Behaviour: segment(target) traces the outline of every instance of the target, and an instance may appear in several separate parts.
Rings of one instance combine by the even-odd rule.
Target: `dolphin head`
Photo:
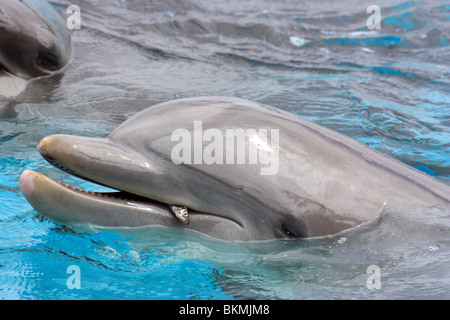
[[[213,97],[200,97],[171,101],[147,108],[131,117],[105,138],[54,135],[43,138],[38,145],[39,152],[54,166],[79,177],[118,190],[114,193],[96,193],[83,191],[60,184],[42,175],[27,170],[21,175],[20,186],[23,194],[37,211],[48,218],[65,223],[88,222],[107,227],[130,227],[160,225],[191,229],[218,238],[230,240],[256,240],[300,238],[330,235],[378,219],[387,201],[400,201],[422,205],[448,205],[449,190],[447,186],[380,154],[353,140],[340,134],[298,118],[281,110],[235,98]],[[230,128],[241,129],[249,135],[235,144]],[[275,161],[277,170],[268,175],[260,170],[266,168],[268,158]],[[234,162],[234,155],[245,149],[249,157],[242,163]],[[270,140],[266,134],[255,136],[256,128],[267,133],[268,129],[280,130]],[[188,224],[178,216],[178,207],[189,211]],[[187,157],[181,162],[173,158],[174,152]],[[182,149],[176,141],[183,131]],[[259,161],[250,160],[257,150]],[[211,162],[212,149],[217,157]],[[268,157],[269,152],[279,157]]]
[[[62,69],[69,62],[71,55],[71,42],[69,32],[63,19],[53,7],[45,1],[37,0],[2,0],[0,3],[0,69],[7,73],[21,78],[28,79],[50,75]]]
[[[20,179],[22,193],[37,211],[48,218],[65,223],[87,222],[108,227],[131,227],[153,225],[173,226],[201,232],[217,238],[229,240],[262,240],[278,238],[290,239],[332,234],[354,226],[357,221],[343,217],[311,197],[301,186],[302,180],[291,173],[299,168],[298,163],[291,150],[298,141],[298,136],[288,137],[297,133],[298,124],[281,119],[282,113],[264,109],[259,105],[238,99],[213,97],[175,100],[150,107],[138,113],[123,123],[106,138],[85,137],[66,135],[52,135],[42,139],[37,147],[42,156],[53,165],[71,174],[101,185],[116,189],[116,193],[102,193],[84,192],[58,183],[40,174],[25,170]],[[174,148],[173,131],[188,126],[197,119],[203,119],[204,128],[214,128],[215,132],[227,132],[227,128],[243,128],[247,125],[265,127],[271,120],[270,127],[282,129],[284,147],[278,175],[269,176],[260,174],[261,164],[178,164],[171,157]],[[189,225],[183,224],[170,209],[174,207],[188,208],[189,214]],[[248,122],[248,116],[253,117],[253,122]],[[247,142],[258,144],[252,138]]]
[[[22,193],[38,212],[56,221],[69,223],[88,222],[105,227],[136,227],[152,225],[160,225],[186,228],[226,240],[257,240],[279,238],[299,238],[307,235],[307,228],[299,219],[287,213],[274,212],[270,215],[263,209],[264,205],[245,195],[242,190],[231,188],[222,182],[195,172],[188,172],[173,164],[171,160],[156,153],[138,150],[111,137],[105,138],[97,138],[63,135],[52,135],[42,139],[37,147],[42,156],[55,167],[86,180],[118,190],[117,192],[103,193],[82,191],[56,182],[41,174],[27,170],[21,175],[20,182]],[[173,204],[189,207],[190,223],[187,227],[181,223],[169,208]]]

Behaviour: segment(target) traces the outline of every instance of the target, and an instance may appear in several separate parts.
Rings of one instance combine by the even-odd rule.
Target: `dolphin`
[[[57,222],[70,225],[86,222],[103,227],[128,228],[157,225],[190,229],[217,238],[228,240],[255,240],[305,238],[331,235],[378,219],[387,202],[400,202],[410,205],[450,207],[450,187],[434,178],[382,154],[353,139],[276,108],[236,98],[218,97],[197,97],[164,102],[142,110],[124,122],[106,138],[84,137],[59,134],[45,137],[36,146],[44,158],[56,167],[81,178],[118,190],[117,192],[100,193],[85,191],[57,182],[39,173],[27,170],[20,175],[20,188],[25,197],[38,213]],[[174,212],[174,207],[189,213],[185,223]],[[238,141],[239,136],[236,132],[245,133],[244,138]],[[244,156],[238,154],[246,149]]]
[[[72,53],[70,33],[62,16],[47,2],[43,0],[1,0],[0,5],[0,97],[12,98],[24,91],[29,80],[46,76],[50,76],[62,70],[70,60]]]

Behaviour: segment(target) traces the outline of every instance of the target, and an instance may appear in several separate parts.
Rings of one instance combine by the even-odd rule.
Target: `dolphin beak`
[[[81,190],[53,180],[39,173],[27,170],[22,173],[19,180],[22,193],[36,211],[48,218],[67,225],[83,223],[89,223],[104,227],[138,227],[154,225],[159,225],[171,227],[179,227],[183,226],[193,230],[214,230],[225,226],[229,232],[222,236],[233,238],[235,234],[242,234],[242,227],[240,223],[227,217],[196,210],[187,210],[185,206],[177,207],[176,213],[171,210],[171,204],[178,204],[178,195],[160,193],[154,197],[152,193],[144,194],[143,188],[156,179],[162,167],[155,161],[144,159],[140,154],[109,139],[72,136],[66,135],[53,135],[44,138],[39,142],[37,148],[44,158],[53,165],[62,170],[86,180],[118,190],[114,192],[103,193]],[[161,183],[168,183],[176,189],[180,181],[167,179],[163,182],[152,183],[159,189]],[[178,208],[181,208],[181,215],[185,210],[188,215],[177,216]]]
[[[31,170],[25,170],[21,175],[19,179],[20,187],[22,193],[27,199],[31,199],[33,195],[33,191],[35,190],[35,178],[37,178]]]
[[[68,225],[91,224],[105,228],[136,228],[157,225],[169,227],[178,227],[183,226],[173,213],[167,204],[163,203],[121,192],[105,193],[98,193],[81,190],[53,180],[39,173],[26,169],[21,175],[19,180],[21,192],[36,211],[46,217],[59,223]],[[190,216],[194,226],[192,230],[201,230],[228,227],[230,237],[233,238],[233,234],[242,234],[242,227],[231,220],[198,212],[192,211]]]
[[[49,144],[51,147],[51,140],[55,139],[54,138],[53,136],[48,136],[40,140],[37,146],[38,151],[42,154],[48,154],[49,152],[48,147],[49,149]]]

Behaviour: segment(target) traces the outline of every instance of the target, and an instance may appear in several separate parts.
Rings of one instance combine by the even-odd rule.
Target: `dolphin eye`
[[[289,219],[286,221],[282,222],[279,226],[279,230],[280,230],[282,235],[286,238],[290,238],[294,239],[307,237],[306,236],[305,227],[300,223],[296,221]]]
[[[36,64],[42,68],[50,70],[54,70],[58,69],[59,65],[59,63],[58,58],[54,55],[50,53],[40,52],[37,57],[36,60]]]
[[[282,227],[281,229],[285,235],[289,238],[298,238],[293,231],[290,230],[290,229],[283,226]]]

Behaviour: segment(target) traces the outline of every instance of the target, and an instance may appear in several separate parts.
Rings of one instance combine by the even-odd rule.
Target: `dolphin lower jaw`
[[[115,193],[99,193],[86,191],[69,186],[53,180],[41,174],[28,170],[23,172],[20,178],[20,185],[22,192],[27,199],[38,212],[46,217],[57,221],[61,223],[73,223],[86,222],[101,226],[110,227],[134,227],[152,224],[152,221],[156,223],[159,221],[169,223],[173,220],[175,221],[167,211],[164,204],[144,200],[129,194],[119,192]]]

